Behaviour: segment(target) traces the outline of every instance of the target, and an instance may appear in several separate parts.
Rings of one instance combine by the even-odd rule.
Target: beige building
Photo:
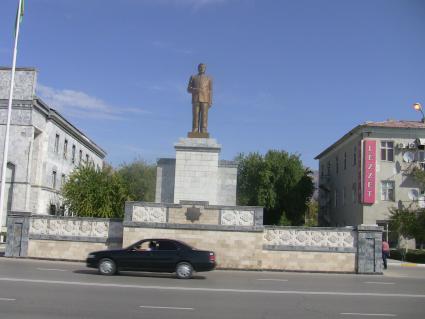
[[[400,121],[390,120],[382,122],[367,122],[356,127],[350,131],[316,157],[319,161],[319,224],[323,226],[348,226],[364,224],[375,224],[386,226],[390,207],[424,207],[424,192],[409,174],[414,166],[425,167],[425,124],[417,121]]]

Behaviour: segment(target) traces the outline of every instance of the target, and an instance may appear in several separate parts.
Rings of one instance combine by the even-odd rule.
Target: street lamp
[[[422,115],[422,122],[425,123],[425,115],[423,111],[422,105],[419,103],[415,103],[414,102],[413,107],[416,111],[420,111]]]

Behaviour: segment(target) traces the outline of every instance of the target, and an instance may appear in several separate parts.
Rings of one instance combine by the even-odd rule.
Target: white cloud
[[[81,117],[100,118],[110,120],[115,120],[124,119],[128,113],[135,114],[145,114],[149,112],[139,108],[134,108],[118,107],[110,105],[106,102],[99,98],[91,96],[84,92],[67,89],[57,89],[40,84],[37,85],[37,93],[48,105],[57,110],[66,114],[77,117]]]

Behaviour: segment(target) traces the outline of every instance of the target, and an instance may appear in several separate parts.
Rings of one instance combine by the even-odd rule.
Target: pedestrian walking
[[[390,255],[390,250],[389,245],[387,241],[383,240],[382,243],[382,254],[384,269],[387,269],[387,259]]]

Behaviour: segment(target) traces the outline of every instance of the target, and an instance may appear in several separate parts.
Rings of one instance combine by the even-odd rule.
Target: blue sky
[[[186,135],[191,126],[191,99],[185,88],[199,61],[207,64],[207,71],[214,79],[214,103],[209,116],[209,132],[222,146],[221,159],[231,159],[240,152],[265,152],[272,148],[300,154],[304,164],[316,170],[318,164],[314,157],[353,127],[365,121],[379,121],[389,119],[421,119],[411,106],[415,102],[425,103],[425,1],[421,0],[296,0],[124,0],[116,1],[94,0],[26,0],[26,10],[19,43],[18,66],[36,67],[39,72],[38,95],[60,112],[108,152],[107,161],[115,165],[141,157],[152,163],[159,157],[174,157],[173,144]],[[18,0],[0,0],[0,66],[11,66],[14,22]]]

